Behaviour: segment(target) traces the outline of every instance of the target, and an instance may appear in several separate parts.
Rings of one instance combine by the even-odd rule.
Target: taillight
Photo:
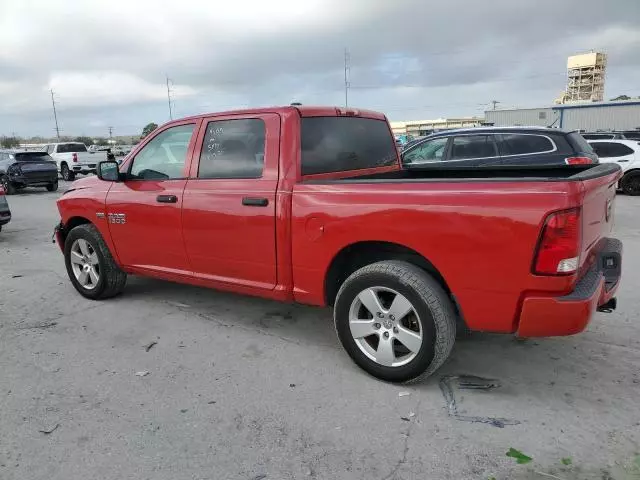
[[[551,213],[547,218],[543,227],[538,245],[534,266],[534,273],[540,275],[566,275],[575,273],[578,269],[581,244],[581,221],[579,208]]]
[[[565,159],[565,163],[568,165],[584,165],[593,164],[594,160],[588,157],[570,157]]]
[[[74,162],[78,162],[78,158],[77,153],[72,153],[72,161]]]

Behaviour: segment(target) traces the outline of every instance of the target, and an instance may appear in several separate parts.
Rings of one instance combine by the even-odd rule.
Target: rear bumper
[[[35,174],[27,175],[12,175],[10,178],[11,183],[19,185],[30,186],[45,186],[57,182],[58,174],[56,170],[54,170],[50,172],[44,172]]]
[[[622,243],[615,239],[607,239],[605,244],[593,265],[577,284],[574,291],[567,295],[559,297],[549,297],[529,296],[524,299],[522,307],[517,335],[523,337],[563,336],[579,333],[585,329],[597,308],[606,304],[614,297],[620,282],[622,254]]]
[[[0,210],[0,226],[4,225],[10,222],[11,218],[11,212],[8,210]]]
[[[92,163],[93,164],[72,164],[71,169],[73,172],[78,173],[84,174],[91,173],[95,173],[96,171],[96,164]]]

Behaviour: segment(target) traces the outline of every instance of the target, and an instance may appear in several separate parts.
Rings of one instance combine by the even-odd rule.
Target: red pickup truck
[[[541,169],[403,170],[392,133],[384,115],[369,111],[323,107],[290,106],[201,115],[170,122],[150,134],[123,163],[101,162],[97,176],[76,181],[58,201],[61,220],[55,231],[72,285],[86,298],[101,299],[122,293],[128,274],[142,275],[290,302],[333,307],[337,336],[352,359],[368,373],[387,381],[408,381],[433,373],[448,357],[455,340],[457,321],[472,330],[513,333],[523,337],[566,335],[583,331],[594,311],[614,309],[621,265],[621,243],[609,237],[613,223],[616,184],[622,174],[618,165],[606,164]]]

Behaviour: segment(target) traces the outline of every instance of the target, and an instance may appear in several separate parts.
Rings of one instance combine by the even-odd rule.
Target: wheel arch
[[[402,260],[417,266],[431,275],[441,285],[457,306],[450,289],[441,273],[431,261],[417,251],[400,244],[382,241],[365,241],[351,244],[343,248],[335,255],[328,268],[325,275],[324,290],[326,304],[332,306],[342,283],[356,270],[370,264],[386,260]]]
[[[74,228],[81,225],[88,224],[93,224],[90,220],[85,217],[81,216],[74,216],[69,218],[66,222],[63,223],[64,227],[61,231],[63,245],[66,240],[68,233]]]

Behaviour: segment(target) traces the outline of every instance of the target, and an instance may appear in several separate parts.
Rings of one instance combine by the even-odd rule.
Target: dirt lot
[[[640,479],[640,259],[640,198],[617,197],[617,235],[625,244],[623,285],[619,294],[619,308],[614,314],[597,314],[587,332],[573,337],[519,342],[508,336],[477,334],[458,341],[451,358],[431,381],[407,388],[378,382],[355,367],[336,341],[329,311],[276,303],[132,277],[123,296],[110,301],[90,302],[77,295],[68,281],[59,248],[51,242],[52,228],[58,219],[54,195],[37,190],[8,198],[15,218],[0,234],[0,480],[167,479],[486,479],[491,478]],[[498,380],[500,388],[461,389],[459,375],[471,375]],[[534,458],[524,466],[504,455],[512,446]],[[456,406],[458,417],[449,415]]]

